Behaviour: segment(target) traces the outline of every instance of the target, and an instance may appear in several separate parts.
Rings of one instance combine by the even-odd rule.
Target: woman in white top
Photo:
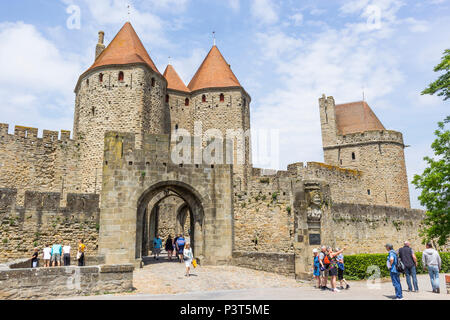
[[[44,247],[43,251],[44,267],[49,267],[50,265],[51,253],[51,249],[48,244],[47,244],[45,248]]]
[[[186,272],[185,276],[189,277],[190,266],[192,262],[193,258],[193,255],[192,250],[190,247],[190,243],[186,243],[186,244],[183,251],[184,260],[186,268]]]

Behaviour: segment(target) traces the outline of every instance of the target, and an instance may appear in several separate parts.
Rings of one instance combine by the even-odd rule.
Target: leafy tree
[[[432,95],[439,91],[438,96],[444,96],[444,100],[450,99],[450,48],[444,51],[444,55],[441,60],[441,63],[437,65],[434,69],[435,72],[442,71],[446,72],[442,75],[435,81],[429,85],[426,89],[422,91],[421,95],[428,94]]]
[[[437,124],[439,128],[435,131],[436,139],[431,146],[435,154],[435,158],[425,157],[424,159],[428,164],[428,166],[421,175],[415,175],[412,182],[416,187],[416,189],[422,189],[421,195],[418,198],[421,204],[426,207],[426,217],[424,220],[424,227],[420,235],[425,236],[425,241],[437,239],[440,246],[445,245],[450,236],[450,130],[445,128],[446,124],[450,123],[450,115],[444,121]]]

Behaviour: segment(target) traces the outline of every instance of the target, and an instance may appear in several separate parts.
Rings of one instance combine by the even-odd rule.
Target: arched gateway
[[[141,143],[142,149],[135,148],[135,135],[130,133],[107,132],[105,136],[105,150],[103,168],[103,186],[101,196],[99,243],[99,254],[104,256],[107,264],[133,263],[140,265],[144,246],[143,241],[146,230],[146,215],[148,216],[149,204],[162,193],[175,195],[183,199],[191,214],[193,230],[191,235],[194,254],[203,264],[225,264],[232,258],[233,239],[232,167],[228,165],[176,164],[172,163],[169,151],[169,135],[144,135]]]
[[[163,181],[153,185],[143,193],[138,202],[136,232],[136,259],[142,258],[142,253],[147,246],[144,245],[145,240],[151,240],[156,232],[150,232],[148,237],[142,236],[147,233],[145,229],[151,227],[145,222],[148,217],[148,212],[152,209],[149,205],[151,201],[161,193],[165,194],[155,205],[173,194],[181,198],[184,202],[177,211],[176,218],[180,220],[179,216],[182,210],[186,214],[185,208],[191,212],[191,222],[189,238],[194,254],[198,259],[202,260],[204,256],[203,252],[204,244],[204,231],[203,227],[205,219],[203,205],[204,201],[198,192],[189,185],[178,181]]]

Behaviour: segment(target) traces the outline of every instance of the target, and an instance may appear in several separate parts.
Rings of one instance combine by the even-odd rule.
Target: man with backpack
[[[414,252],[410,246],[410,243],[406,240],[403,247],[399,249],[399,257],[405,268],[404,269],[406,277],[406,280],[409,292],[419,292],[418,285],[416,274],[417,259]],[[413,286],[411,284],[411,276],[413,281]],[[414,285],[414,291],[413,289]]]
[[[399,273],[399,272],[403,270],[399,270],[398,263],[399,263],[398,256],[394,249],[392,244],[386,244],[385,247],[388,252],[386,265],[390,272],[390,276],[392,281],[392,283],[395,289],[396,300],[403,300],[402,290]]]
[[[183,236],[180,234],[178,237],[177,241],[176,239],[176,246],[178,255],[181,263],[184,261],[183,257],[183,253],[185,244],[185,240]]]

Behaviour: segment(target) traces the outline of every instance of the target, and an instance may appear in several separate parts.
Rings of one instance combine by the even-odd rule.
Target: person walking
[[[64,266],[70,266],[70,252],[71,248],[69,244],[70,243],[66,243],[66,244],[63,248],[63,258]]]
[[[422,260],[424,271],[428,270],[433,291],[433,293],[440,293],[439,274],[440,269],[441,271],[441,262],[442,264],[441,258],[438,252],[433,248],[431,243],[427,243],[425,249],[422,254]]]
[[[49,245],[50,244],[46,244],[46,246],[43,250],[43,253],[44,267],[50,267],[51,254],[51,250],[52,250]]]
[[[165,246],[165,250],[167,251],[169,260],[170,262],[173,254],[173,241],[171,237],[171,235],[169,235],[166,241]]]
[[[178,249],[176,243],[178,239],[179,235],[175,235],[175,237],[173,241],[173,246],[174,250],[173,255],[177,257],[179,260],[178,253]]]
[[[321,251],[319,254],[319,259],[320,269],[319,267],[321,282],[322,283],[321,290],[327,290],[327,282],[329,273],[328,269],[329,265],[324,263],[324,259],[327,253],[327,246],[323,246],[321,247]]]
[[[190,266],[192,263],[193,259],[193,255],[192,250],[190,247],[190,243],[188,241],[183,248],[183,255],[185,260],[184,260],[186,268],[186,272],[185,276],[189,277],[190,275]]]
[[[408,288],[408,292],[417,292],[419,291],[418,287],[418,283],[416,275],[417,258],[415,254],[408,241],[405,241],[403,247],[399,249],[399,259],[403,262],[405,269],[406,280]],[[413,282],[411,285],[411,276]],[[414,286],[414,291],[413,289]]]
[[[78,266],[84,266],[85,264],[85,256],[86,246],[84,243],[84,239],[80,239],[79,242],[78,247],[77,258],[78,262]]]
[[[183,251],[184,253],[185,240],[182,234],[180,234],[176,242],[177,251],[180,261],[181,264],[184,260],[183,258],[184,256]]]
[[[158,234],[157,234],[153,240],[153,249],[154,259],[159,260],[159,256],[161,252],[162,244],[162,240]]]
[[[319,251],[317,249],[313,249],[313,275],[316,280],[317,280],[317,284],[316,288],[319,289],[321,288],[320,269],[319,255]]]
[[[38,254],[39,256],[38,248],[34,248],[34,249],[31,259],[31,268],[37,268],[38,266]]]
[[[52,247],[51,254],[51,258],[52,266],[61,266],[61,260],[62,248],[61,244],[54,244]]]
[[[337,256],[342,253],[345,249],[345,247],[339,251],[335,249],[333,252],[333,249],[329,248],[328,252],[324,259],[325,264],[328,263],[327,260],[329,261],[329,274],[331,277],[331,290],[334,292],[340,292],[340,291],[337,287],[337,283],[336,279],[338,274],[338,267]]]
[[[402,289],[400,280],[399,273],[396,267],[397,266],[398,258],[397,254],[393,248],[393,244],[386,244],[385,247],[388,252],[387,259],[387,268],[389,269],[390,273],[391,280],[395,290],[396,299],[399,300],[403,300]]]
[[[346,285],[345,289],[349,289],[350,287],[348,283],[344,278],[344,272],[345,268],[344,263],[344,257],[343,253],[341,253],[337,255],[338,273],[338,281],[340,281],[340,288],[338,289],[342,290],[344,289],[343,284],[344,282]],[[336,248],[337,251],[341,250],[339,249],[341,248]]]

